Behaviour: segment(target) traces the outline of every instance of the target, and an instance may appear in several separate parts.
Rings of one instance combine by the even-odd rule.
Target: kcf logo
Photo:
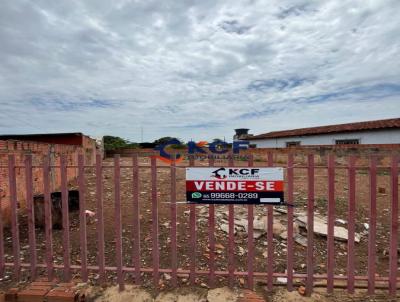
[[[208,154],[203,148],[208,144],[208,147],[209,151],[213,154],[224,154],[230,151],[230,147],[228,143],[219,141],[211,143],[209,145],[207,141],[194,142],[192,141],[187,144],[188,150],[189,155],[200,153],[201,154]],[[160,155],[155,157],[161,160],[170,164],[175,161],[177,163],[183,160],[181,154],[176,154],[175,157],[167,152],[166,149],[168,146],[175,145],[181,145],[180,141],[176,139],[172,139],[165,144],[161,144],[154,148],[158,150]],[[249,143],[248,141],[234,141],[232,144],[232,148],[233,154],[239,154],[240,150],[244,150],[248,149]]]
[[[224,173],[226,169],[224,168],[220,168],[212,172],[211,178],[212,177],[218,179],[223,179],[227,177],[225,173]]]
[[[261,169],[255,168],[226,168],[222,167],[220,168],[215,170],[211,172],[211,178],[221,179],[232,178],[250,178],[254,179],[259,177],[259,170]]]

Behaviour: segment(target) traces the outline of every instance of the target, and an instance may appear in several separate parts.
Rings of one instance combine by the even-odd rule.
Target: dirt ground
[[[378,192],[377,256],[376,261],[378,276],[388,276],[389,260],[388,256],[390,215],[390,175],[387,169],[378,169]],[[367,170],[358,170],[356,176],[356,231],[362,240],[356,244],[355,275],[365,275],[367,271],[368,220],[369,198],[369,176]],[[169,268],[171,261],[170,238],[170,168],[158,168],[157,175],[159,222],[160,268]],[[141,265],[146,268],[152,267],[151,210],[151,180],[149,167],[140,168],[139,178],[141,238]],[[184,160],[177,169],[178,268],[189,269],[189,257],[192,252],[189,247],[189,206],[185,202],[185,168],[188,162]],[[104,190],[105,252],[107,266],[115,266],[115,218],[113,174],[113,159],[105,159],[103,181]],[[132,257],[133,235],[132,231],[133,215],[132,168],[121,168],[121,184],[124,266],[132,266]],[[196,254],[197,268],[206,270],[208,266],[208,236],[207,205],[197,207],[197,247]],[[346,169],[338,168],[335,173],[335,190],[337,226],[347,227],[347,201],[348,189]],[[295,213],[306,212],[307,196],[307,172],[298,158],[295,159],[294,179]],[[325,216],[327,210],[327,168],[316,167],[315,174],[315,214]],[[216,270],[227,270],[228,235],[217,226],[215,232],[217,245],[216,258]],[[239,231],[235,237],[235,263],[237,271],[244,271],[247,267],[247,235]],[[71,237],[71,264],[80,264],[79,225],[78,213],[70,213]],[[315,273],[326,273],[327,242],[325,237],[315,236]],[[286,268],[286,240],[275,236],[274,241],[274,271],[284,273]],[[267,242],[265,234],[254,240],[255,252],[255,271],[265,272],[267,261],[266,256]],[[335,275],[346,275],[347,253],[347,242],[335,241]],[[86,168],[86,179],[87,193],[86,197],[87,209],[96,212],[95,187],[95,171],[91,168]],[[97,265],[97,223],[88,224],[88,257],[89,265]],[[294,273],[306,273],[306,247],[295,243],[294,256]],[[20,218],[21,256],[22,261],[28,263],[29,257],[26,216],[22,213]],[[53,230],[54,242],[55,264],[63,264],[62,230]],[[43,263],[46,247],[43,230],[37,229],[37,248],[39,263]],[[12,262],[12,239],[9,230],[5,230],[5,249],[7,262]],[[145,287],[151,288],[153,284],[150,274],[142,273]],[[161,285],[164,289],[170,287],[168,274],[161,274]],[[261,217],[266,215],[266,207],[256,206],[255,215]],[[246,215],[247,207],[235,206],[235,213]],[[180,286],[188,285],[188,276],[181,276],[178,280]],[[217,286],[225,286],[227,282],[226,277],[217,277]],[[234,286],[245,287],[246,280],[238,277]],[[94,285],[99,276],[96,272],[91,272],[90,279]],[[254,166],[267,166],[262,158],[254,161]],[[131,158],[121,158],[121,165],[131,165]],[[219,213],[227,213],[227,206],[215,206]],[[116,277],[114,273],[107,273],[108,282],[113,283]],[[140,165],[149,165],[149,158],[140,158]],[[198,166],[208,166],[207,160],[195,161]],[[228,165],[227,160],[216,160],[215,165]],[[247,161],[235,161],[235,166],[247,166]],[[207,277],[200,277],[196,280],[199,285],[207,281]],[[125,277],[128,283],[132,282],[133,276],[127,272]],[[285,223],[286,214],[274,217]],[[286,166],[284,162],[276,160],[274,166]],[[3,282],[11,279],[11,274],[8,270]],[[306,236],[307,231],[302,228],[301,233]],[[75,272],[74,278],[79,278],[79,272]],[[28,279],[28,273],[24,273],[23,277]],[[338,162],[338,166],[343,166],[343,162]]]
[[[156,294],[152,294],[144,288],[133,286],[127,286],[123,292],[119,291],[117,286],[104,289],[100,287],[92,287],[87,292],[87,301],[92,302],[124,302],[126,301],[137,302],[228,302],[254,301],[277,302],[348,302],[389,301],[398,301],[395,299],[390,300],[383,294],[378,292],[373,298],[367,296],[365,291],[356,291],[353,295],[349,295],[340,290],[335,290],[333,294],[327,295],[325,290],[318,289],[309,297],[303,296],[296,290],[289,292],[283,288],[278,288],[271,292],[261,290],[257,292],[258,297],[263,300],[246,300],[246,292],[239,289],[230,289],[227,287],[217,288],[208,290],[203,288],[187,287],[166,291]]]

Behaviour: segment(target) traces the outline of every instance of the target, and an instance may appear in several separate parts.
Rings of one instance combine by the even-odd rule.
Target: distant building
[[[245,128],[239,128],[235,129],[235,135],[233,137],[233,141],[244,140],[245,140],[253,136],[253,135],[248,133],[249,129]]]
[[[83,145],[86,139],[92,140],[87,136],[78,132],[73,133],[53,133],[31,134],[10,134],[0,135],[0,140],[28,141],[37,142],[47,143],[52,144],[75,145]]]
[[[370,121],[333,125],[324,126],[271,132],[250,137],[247,138],[251,146],[259,148],[281,148],[297,146],[351,145],[377,145],[400,144],[400,117],[394,119],[390,119]]]

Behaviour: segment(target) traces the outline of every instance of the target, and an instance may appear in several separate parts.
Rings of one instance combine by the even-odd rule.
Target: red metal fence
[[[336,165],[334,155],[327,156],[327,165],[315,165],[313,154],[308,155],[306,165],[294,165],[294,155],[289,154],[285,166],[286,170],[286,199],[289,204],[295,203],[294,192],[295,179],[294,174],[295,169],[307,170],[307,225],[306,271],[302,273],[294,272],[294,246],[293,231],[294,211],[293,207],[287,208],[287,219],[286,268],[285,272],[278,272],[274,270],[273,206],[267,206],[267,244],[266,271],[261,271],[254,267],[255,252],[253,234],[254,205],[248,205],[248,227],[247,256],[247,269],[239,271],[235,265],[235,205],[228,205],[228,227],[227,270],[218,270],[215,262],[216,240],[215,236],[216,226],[215,210],[219,205],[208,205],[208,246],[209,252],[208,269],[199,269],[195,252],[197,248],[196,204],[189,205],[190,263],[188,269],[178,268],[177,227],[177,170],[183,166],[169,165],[158,165],[155,158],[151,158],[150,164],[141,164],[136,156],[131,158],[130,164],[122,164],[119,155],[114,156],[113,165],[104,165],[101,156],[97,155],[96,166],[85,165],[83,155],[78,156],[77,165],[68,165],[65,158],[61,156],[60,165],[50,167],[48,158],[44,158],[43,164],[35,167],[32,163],[32,156],[27,155],[24,164],[16,164],[13,154],[8,156],[8,165],[0,167],[8,171],[8,179],[1,179],[0,182],[7,182],[11,193],[11,213],[12,261],[6,261],[4,248],[6,244],[2,222],[0,218],[0,279],[4,276],[6,270],[12,270],[14,279],[20,280],[22,271],[30,271],[30,278],[35,279],[38,274],[38,269],[45,269],[49,279],[53,279],[55,271],[61,271],[65,281],[71,280],[73,271],[79,273],[83,281],[88,281],[89,272],[98,272],[100,284],[106,282],[106,272],[116,273],[118,284],[122,290],[126,281],[126,273],[132,274],[137,285],[142,282],[142,273],[152,274],[153,284],[158,287],[161,272],[171,274],[171,286],[178,286],[178,275],[187,274],[191,284],[195,284],[197,277],[202,276],[210,287],[216,286],[216,276],[226,277],[230,286],[234,285],[236,278],[247,279],[246,286],[254,289],[254,279],[265,279],[269,290],[273,287],[278,276],[287,278],[286,288],[293,291],[294,279],[304,279],[307,293],[312,293],[315,280],[326,280],[327,291],[332,293],[336,281],[341,280],[347,282],[347,291],[353,294],[356,281],[367,281],[369,294],[374,294],[377,280],[388,288],[390,295],[395,295],[400,280],[398,274],[398,156],[392,156],[389,166],[378,166],[376,157],[371,157],[367,166],[356,166],[356,157],[349,156],[345,165]],[[367,274],[359,275],[355,273],[355,260],[356,174],[361,169],[369,172],[369,210],[368,259]],[[388,249],[389,263],[387,276],[376,275],[377,253],[376,239],[377,233],[377,170],[386,170],[390,179],[390,245]],[[327,253],[326,274],[315,273],[314,250],[314,208],[315,174],[316,169],[327,170],[327,225],[328,231],[326,247]],[[341,275],[335,274],[335,247],[334,236],[335,214],[335,172],[338,168],[347,171],[347,214],[348,233],[346,274]],[[168,169],[170,174],[170,263],[169,267],[160,267],[160,254],[165,252],[159,245],[159,208],[157,170]],[[151,215],[152,265],[143,266],[141,260],[141,226],[139,198],[139,181],[141,169],[150,169],[151,195]],[[103,198],[103,173],[105,169],[113,169],[114,202],[115,206],[115,266],[107,266],[105,255],[105,228]],[[79,222],[80,263],[71,264],[71,245],[68,204],[67,169],[78,169],[79,200],[80,204]],[[36,235],[32,187],[32,169],[42,169],[44,183],[45,213],[45,228],[44,233],[46,245],[44,263],[37,263]],[[62,201],[62,239],[64,251],[61,264],[55,264],[54,260],[51,197],[49,174],[50,169],[60,169]],[[132,196],[131,200],[133,212],[131,240],[132,246],[131,265],[124,264],[121,213],[124,209],[121,205],[121,182],[120,178],[122,169],[130,169],[132,174]],[[85,169],[94,169],[96,176],[96,194],[97,265],[88,265],[86,209],[87,188],[85,184]],[[26,208],[28,220],[29,262],[20,262],[21,254],[19,223],[19,212],[16,198],[17,194],[16,169],[22,169],[25,174]],[[273,153],[267,153],[267,166],[274,166]],[[248,166],[254,166],[253,157],[249,157]],[[232,156],[226,164],[233,167],[234,163]],[[195,166],[195,159],[189,159],[189,166]],[[208,165],[213,166],[215,161],[210,158]]]

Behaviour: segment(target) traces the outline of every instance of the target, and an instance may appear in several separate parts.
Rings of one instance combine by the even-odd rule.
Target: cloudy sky
[[[166,135],[198,140],[219,137],[230,140],[235,127],[246,127],[256,134],[280,129],[396,117],[400,115],[400,0],[276,1],[219,1],[213,0],[191,1],[168,0],[150,1],[68,0],[46,1],[2,0],[0,13],[0,133],[82,132],[95,136],[108,134],[120,136],[140,142],[142,127],[145,142]]]

